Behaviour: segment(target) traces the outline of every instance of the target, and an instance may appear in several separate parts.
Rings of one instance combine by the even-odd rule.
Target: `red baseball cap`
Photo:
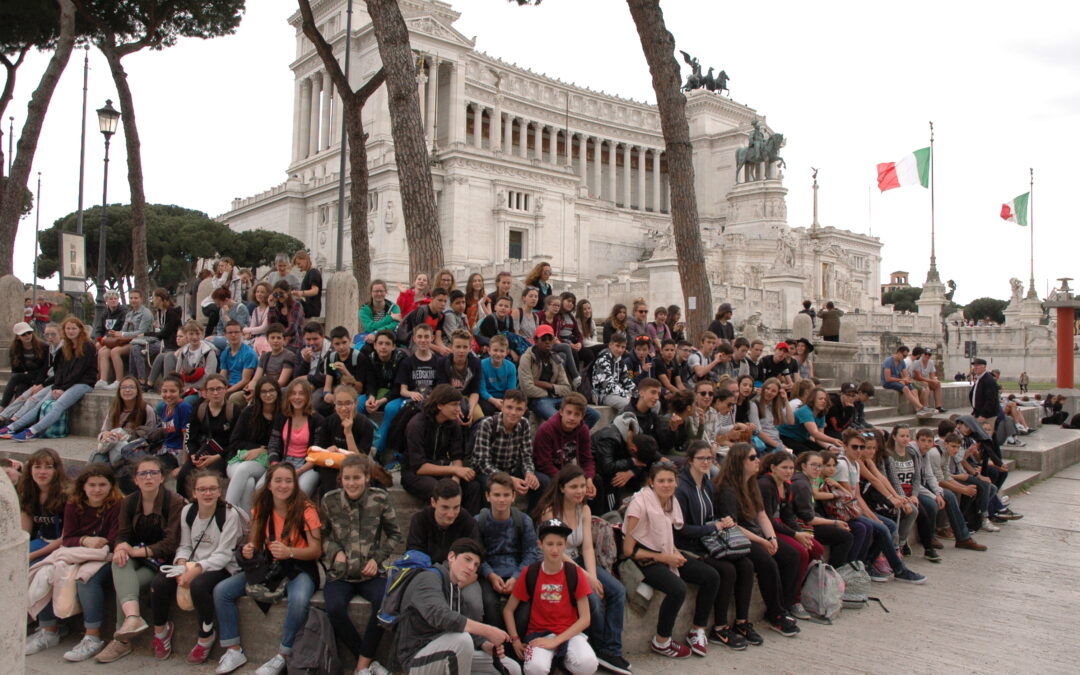
[[[546,324],[538,326],[533,337],[537,339],[545,335],[549,335],[554,337],[555,333],[553,327],[549,325]]]
[[[787,342],[781,341],[775,347],[774,351],[783,349],[784,350],[790,351],[790,347]]]

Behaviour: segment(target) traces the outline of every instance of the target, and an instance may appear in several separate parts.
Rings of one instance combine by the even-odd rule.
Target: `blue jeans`
[[[14,400],[0,412],[0,417],[14,421],[29,411],[32,406],[36,414],[45,400],[49,398],[52,390],[52,386],[45,386],[36,394],[30,396],[28,390]]]
[[[85,384],[75,384],[65,390],[59,398],[54,401],[48,413],[35,423],[40,407],[35,407],[23,413],[11,426],[11,431],[19,431],[28,427],[33,434],[38,435],[57,422],[65,411],[79,401],[83,396],[92,391],[92,387]]]
[[[391,460],[383,456],[389,429],[392,422],[402,407],[409,399],[398,397],[387,402],[383,411],[383,419],[382,423],[379,427],[375,444],[376,450],[376,460],[384,464]]]
[[[228,647],[240,644],[238,610],[236,604],[237,600],[246,594],[246,576],[242,571],[215,586],[213,595],[215,610],[219,625],[222,647]],[[291,655],[294,639],[306,621],[310,600],[316,589],[315,581],[305,573],[301,572],[288,581],[286,589],[288,607],[278,652],[284,655]]]
[[[885,517],[879,515],[880,522],[861,515],[858,520],[868,525],[871,529],[872,540],[868,553],[867,565],[872,564],[879,554],[883,554],[895,574],[905,568],[897,553],[893,540],[893,533],[896,527],[896,523]]]
[[[949,490],[945,490],[943,496],[946,503],[946,514],[954,533],[955,541],[961,541],[970,538],[971,534],[960,506],[957,496]]]
[[[622,584],[603,568],[598,566],[597,575],[604,591],[604,599],[600,598],[595,592],[588,595],[591,617],[590,638],[597,650],[617,655],[622,655],[622,636],[625,614],[625,589]],[[584,561],[580,557],[576,563],[584,569]]]
[[[105,600],[105,585],[107,580],[111,580],[111,564],[106,564],[85,583],[78,581],[77,586],[77,593],[83,614],[83,621],[85,629],[96,629],[101,627],[104,618]]]
[[[544,421],[555,415],[562,402],[562,397],[546,397],[542,398],[529,398],[528,407],[539,418]],[[600,419],[599,413],[592,407],[588,406],[585,411],[584,420],[587,427],[591,429]]]

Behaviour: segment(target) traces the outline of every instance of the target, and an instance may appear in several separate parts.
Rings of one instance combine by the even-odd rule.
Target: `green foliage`
[[[900,312],[905,311],[910,313],[914,313],[918,311],[917,301],[921,295],[922,287],[908,287],[885,292],[882,296],[881,304],[885,305],[892,304],[895,312]]]
[[[1008,306],[1009,302],[1004,300],[999,300],[987,297],[982,297],[974,300],[964,307],[964,315],[967,320],[989,320],[999,324],[1003,324],[1005,320],[1003,310]]]
[[[95,42],[109,33],[115,44],[134,43],[157,50],[172,46],[182,37],[206,39],[234,33],[240,22],[245,6],[245,0],[81,0],[80,14],[87,17],[94,24]]]
[[[172,289],[180,282],[190,277],[198,260],[230,255],[238,265],[255,267],[268,264],[277,252],[293,253],[303,247],[300,241],[287,235],[257,230],[238,234],[201,212],[173,205],[149,204],[146,211],[149,275],[155,284]],[[120,278],[130,278],[134,275],[131,242],[131,209],[129,205],[109,205],[105,211],[107,225],[106,248],[106,284],[117,288]],[[60,230],[73,233],[76,229],[76,214],[72,213],[57,220],[52,227],[39,233],[40,255],[38,261],[38,273],[41,278],[51,277],[57,271]],[[93,278],[97,278],[98,240],[102,207],[94,207],[84,212],[84,232],[86,236],[87,272]]]

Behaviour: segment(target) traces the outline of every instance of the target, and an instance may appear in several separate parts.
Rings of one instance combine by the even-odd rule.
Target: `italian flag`
[[[929,186],[929,179],[931,147],[926,147],[908,154],[896,162],[878,163],[877,168],[879,189],[883,192],[895,188],[920,185],[925,188]]]
[[[1016,197],[1011,201],[1002,205],[1000,215],[1003,220],[1014,222],[1022,226],[1028,226],[1028,208],[1030,192]]]

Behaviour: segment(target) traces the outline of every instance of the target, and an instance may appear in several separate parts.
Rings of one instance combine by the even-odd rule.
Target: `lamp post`
[[[121,113],[112,107],[112,100],[107,100],[105,106],[97,110],[99,129],[104,137],[105,149],[104,162],[102,210],[99,229],[99,245],[97,269],[98,277],[96,300],[96,313],[95,322],[104,315],[105,310],[104,289],[105,280],[107,219],[106,215],[109,150],[111,136],[115,133]]]

